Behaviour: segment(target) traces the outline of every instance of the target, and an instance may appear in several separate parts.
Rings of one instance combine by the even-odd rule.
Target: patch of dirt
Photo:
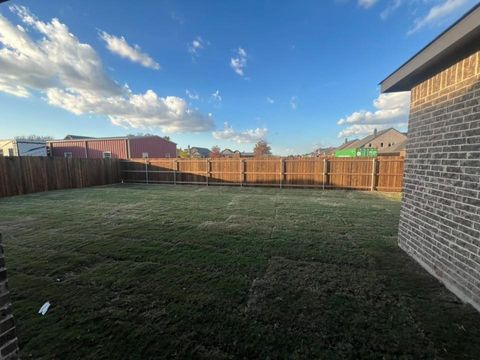
[[[242,195],[235,195],[227,205],[229,207],[233,206],[237,206],[238,205],[241,198],[245,196]]]
[[[143,217],[143,215],[131,210],[135,210],[139,209],[143,210],[146,204],[140,203],[134,203],[132,204],[120,205],[116,206],[112,209],[107,212],[103,213],[103,217],[109,219],[121,218],[122,219],[137,219]]]
[[[236,230],[240,231],[245,227],[241,225],[234,223],[229,223],[224,221],[220,222],[212,221],[206,221],[198,225],[198,229],[205,230],[211,230],[215,231],[220,230]]]
[[[234,232],[243,233],[247,231],[266,232],[271,232],[271,226],[264,225],[254,217],[241,215],[232,214],[223,221],[205,221],[199,224],[197,228],[201,230],[218,231],[226,231],[230,233]]]
[[[36,217],[22,217],[21,219],[13,221],[6,221],[0,222],[0,233],[13,233],[35,229],[39,221]]]
[[[309,200],[315,203],[319,203],[325,206],[334,207],[340,207],[345,206],[345,204],[341,202],[335,201],[335,200],[331,198],[319,197],[312,197],[314,198],[309,198]]]
[[[257,222],[255,217],[253,217],[241,215],[231,214],[233,215],[228,216],[225,221],[227,223],[232,223],[243,224],[247,225],[248,224],[252,224]]]
[[[400,192],[380,192],[376,191],[374,192],[370,192],[369,195],[381,198],[387,200],[397,202],[401,201],[402,193]]]

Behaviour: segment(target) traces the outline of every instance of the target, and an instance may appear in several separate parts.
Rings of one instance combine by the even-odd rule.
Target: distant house
[[[328,156],[333,154],[337,148],[333,147],[328,147],[324,148],[319,148],[313,151],[312,153],[308,154],[308,156],[315,157],[321,157]]]
[[[383,155],[397,155],[401,156],[406,157],[406,149],[407,139],[405,139],[405,140],[399,143],[393,145],[389,148],[382,152]]]
[[[335,154],[335,151],[344,149],[349,148],[356,142],[360,140],[356,139],[350,141],[346,138],[344,143],[341,145],[337,147],[327,147],[319,148],[308,154],[308,156],[313,157],[319,157],[330,156]]]
[[[83,136],[75,135],[66,135],[64,139],[65,140],[71,140],[88,139],[93,139],[94,137]]]
[[[224,157],[230,157],[234,155],[234,151],[231,150],[227,148],[228,149],[225,149],[221,151],[221,155]]]
[[[240,156],[240,152],[238,150],[232,151],[232,150],[228,148],[221,151],[221,156],[224,157],[231,157]]]
[[[397,149],[396,151],[401,151],[399,150],[401,144],[405,145],[407,138],[405,134],[393,128],[378,131],[375,129],[371,135],[367,136],[363,139],[351,141],[336,149],[337,150],[349,149],[368,148],[376,148],[379,154],[384,154],[393,153],[392,149]]]
[[[141,158],[165,158],[176,157],[176,144],[159,136],[142,136],[120,137],[98,138],[89,138],[72,135],[68,135],[69,139],[57,140],[48,141],[51,156],[57,157],[76,158],[116,158],[120,159]]]
[[[254,152],[240,152],[240,157],[245,158],[253,158],[255,156]]]
[[[208,148],[196,147],[188,147],[188,152],[190,157],[193,158],[207,158],[209,157],[211,152]]]
[[[0,140],[0,156],[7,156],[11,157],[16,156],[47,156],[47,149],[46,142],[42,140],[31,140],[15,139],[13,140]]]
[[[335,151],[340,150],[351,148],[356,148],[355,144],[359,142],[360,141],[359,139],[349,140],[346,137],[344,144],[334,149]]]

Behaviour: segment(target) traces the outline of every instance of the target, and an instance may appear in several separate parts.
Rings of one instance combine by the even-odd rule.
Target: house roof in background
[[[210,149],[201,147],[192,147],[189,149],[194,150],[200,154],[202,156],[207,156],[211,153]]]
[[[19,139],[0,139],[0,142],[4,142],[21,143],[27,143],[40,144],[44,144],[48,141],[46,140],[34,140],[18,138]]]
[[[407,139],[404,140],[394,145],[388,149],[388,152],[399,152],[406,149]]]
[[[66,135],[64,139],[64,140],[68,140],[83,139],[92,139],[93,137],[82,136],[76,135]]]
[[[355,148],[357,148],[362,147],[375,139],[380,136],[391,130],[395,130],[392,128],[387,128],[389,129],[382,130],[367,136],[359,140],[353,144]]]
[[[353,144],[359,141],[359,139],[354,139],[349,141],[348,141],[344,143],[340,146],[335,149],[336,150],[340,150],[351,147]]]
[[[46,142],[58,142],[79,141],[110,140],[124,140],[131,139],[154,138],[158,138],[176,145],[177,144],[173,142],[157,135],[139,136],[131,136],[109,137],[89,137],[74,135],[68,135],[64,138],[66,139],[49,140]],[[67,137],[71,137],[72,138],[67,138]]]
[[[448,28],[380,83],[382,92],[390,92],[409,91],[418,84],[426,80],[442,70],[447,68],[466,56],[471,54],[480,49],[480,3],[476,5],[456,22]]]

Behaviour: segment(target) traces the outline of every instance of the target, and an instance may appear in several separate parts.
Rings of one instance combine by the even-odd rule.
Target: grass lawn
[[[22,358],[47,359],[142,359],[161,358],[246,359],[413,358],[478,359],[480,355],[480,314],[460,302],[397,247],[396,236],[400,205],[400,196],[376,193],[316,190],[222,187],[119,185],[115,186],[50,192],[0,199],[0,230],[4,235],[4,245]],[[38,308],[48,299],[53,305],[46,316],[37,315]]]

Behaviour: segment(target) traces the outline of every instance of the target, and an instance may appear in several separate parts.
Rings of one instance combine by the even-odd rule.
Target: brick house
[[[336,150],[345,149],[370,148],[377,148],[379,154],[392,152],[392,149],[395,148],[395,152],[399,152],[401,149],[401,144],[405,144],[407,137],[405,134],[393,128],[389,128],[378,132],[376,128],[373,133],[361,139],[347,142]]]
[[[227,148],[221,151],[221,156],[224,157],[230,158],[235,157],[240,157],[240,151],[237,150],[233,151],[230,149]]]
[[[399,246],[462,300],[471,304],[480,312],[480,3],[404,64],[381,83],[382,92],[411,91],[411,104],[405,169],[404,190],[398,237]]]

